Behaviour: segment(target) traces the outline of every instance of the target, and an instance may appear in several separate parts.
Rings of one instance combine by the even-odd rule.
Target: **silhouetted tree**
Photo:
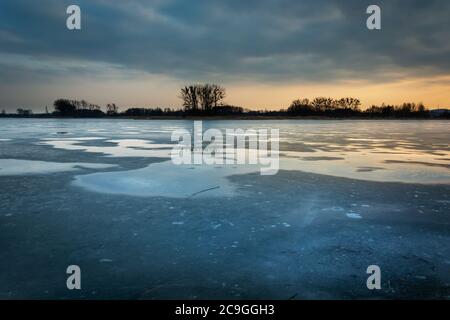
[[[214,102],[213,97],[213,90],[211,85],[207,84],[204,85],[199,87],[199,93],[200,103],[202,110],[207,112],[211,110]]]
[[[198,110],[198,103],[199,87],[196,85],[192,85],[188,86],[185,86],[185,87],[181,89],[180,96],[179,96],[182,100],[185,111],[194,111],[194,112]]]
[[[79,101],[75,100],[59,99],[54,102],[54,106],[56,114],[62,116],[66,116],[89,117],[97,117],[105,115],[101,110],[100,106],[93,104],[91,104],[84,100]]]
[[[212,92],[213,107],[217,107],[222,104],[221,103],[222,100],[225,99],[226,95],[226,89],[218,85],[214,84],[212,86],[211,84]]]
[[[20,108],[17,109],[17,114],[20,116],[29,116],[33,114],[32,110],[31,110]]]
[[[200,109],[204,112],[211,112],[212,108],[221,105],[221,101],[225,98],[226,94],[225,88],[215,84],[205,84],[203,85],[194,85],[186,86],[181,89],[179,97],[182,99],[185,111],[190,112],[196,112]]]
[[[106,106],[107,111],[107,115],[111,116],[119,114],[118,113],[118,107],[113,103],[111,104],[107,104],[107,108]]]
[[[311,115],[314,111],[312,106],[310,103],[309,99],[298,99],[293,101],[287,111],[289,114],[296,115]]]
[[[317,97],[312,101],[312,105],[314,109],[314,111],[318,113],[322,113],[326,111],[327,109],[331,108],[331,103],[332,99],[327,98],[323,97]]]
[[[72,115],[76,113],[77,107],[72,101],[65,99],[59,99],[54,102],[54,104],[55,112],[63,116]]]
[[[380,106],[371,106],[370,108],[366,109],[364,113],[371,116],[384,117],[390,117],[409,118],[413,117],[418,118],[425,118],[430,117],[431,113],[422,103],[417,104],[413,103],[404,103],[400,106],[386,105],[384,103]]]
[[[350,111],[359,111],[360,101],[361,100],[350,97],[345,97],[347,98],[342,98],[338,100],[335,101],[336,105],[336,109],[338,109]]]

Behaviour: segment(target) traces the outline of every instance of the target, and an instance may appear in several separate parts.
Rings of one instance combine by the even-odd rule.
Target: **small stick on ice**
[[[221,186],[218,186],[210,188],[197,192],[192,194],[191,197],[193,197],[199,194],[209,191],[217,189],[221,188],[219,187]]]

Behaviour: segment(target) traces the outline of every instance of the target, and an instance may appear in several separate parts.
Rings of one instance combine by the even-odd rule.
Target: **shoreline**
[[[353,117],[339,117],[317,116],[259,116],[255,115],[243,116],[153,116],[143,117],[121,116],[84,117],[76,117],[69,116],[65,117],[55,116],[38,115],[24,116],[7,115],[3,116],[0,116],[0,119],[60,119],[58,120],[67,119],[85,119],[126,120],[357,120],[355,121],[366,120],[370,121],[373,120],[411,120],[413,121],[422,120],[426,121],[431,120],[450,120],[450,118],[442,117],[366,117],[357,116]]]

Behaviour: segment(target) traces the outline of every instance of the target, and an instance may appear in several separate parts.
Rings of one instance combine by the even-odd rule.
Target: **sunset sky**
[[[383,1],[345,0],[194,0],[126,0],[118,1],[96,0],[65,1],[51,0],[1,0],[0,5],[0,108],[12,111],[20,107],[32,108],[38,113],[57,98],[83,99],[102,105],[113,102],[123,107],[179,107],[178,90],[184,84],[211,82],[223,85],[227,90],[226,103],[255,109],[260,108],[275,109],[288,107],[291,101],[297,98],[321,96],[340,97],[351,96],[360,98],[365,107],[380,103],[422,102],[433,108],[450,108],[450,0],[387,0]],[[366,27],[366,7],[377,3],[382,9],[382,30],[369,31]],[[80,5],[82,12],[82,30],[70,31],[66,28],[66,7],[72,4]]]

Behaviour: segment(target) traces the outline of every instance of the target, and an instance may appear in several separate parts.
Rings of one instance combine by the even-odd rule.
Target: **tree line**
[[[287,114],[298,116],[312,116],[316,115],[329,116],[359,116],[394,117],[428,117],[433,114],[421,103],[404,103],[398,106],[381,104],[381,106],[377,106],[373,105],[365,110],[360,109],[361,104],[359,99],[349,97],[338,99],[319,97],[312,100],[304,99],[294,100],[287,110]]]
[[[358,98],[348,97],[337,99],[326,97],[317,97],[311,100],[306,98],[294,100],[287,109],[271,110],[250,110],[224,103],[226,92],[225,88],[215,84],[194,84],[182,87],[179,92],[182,108],[147,108],[133,107],[122,111],[114,102],[106,105],[105,111],[102,111],[100,106],[88,102],[84,100],[57,99],[54,103],[54,112],[50,113],[46,107],[46,114],[34,115],[31,109],[18,108],[16,116],[20,117],[41,116],[72,117],[145,117],[175,117],[198,116],[275,117],[325,117],[346,118],[351,117],[374,118],[450,118],[450,110],[430,110],[421,103],[404,103],[400,105],[387,105],[383,104],[379,106],[374,105],[361,111],[361,102]],[[3,110],[0,116],[12,116]]]
[[[101,111],[101,107],[95,104],[90,103],[84,100],[78,101],[79,100],[59,99],[54,102],[55,114],[62,116],[72,116],[91,117],[89,116],[95,117],[104,115],[103,111]]]
[[[300,99],[294,100],[290,106],[287,110],[287,113],[293,115],[302,115],[306,116],[311,115],[353,115],[361,112],[360,107],[361,103],[359,99],[349,97],[338,99],[329,98],[323,97],[318,97],[310,101],[309,99]]]

